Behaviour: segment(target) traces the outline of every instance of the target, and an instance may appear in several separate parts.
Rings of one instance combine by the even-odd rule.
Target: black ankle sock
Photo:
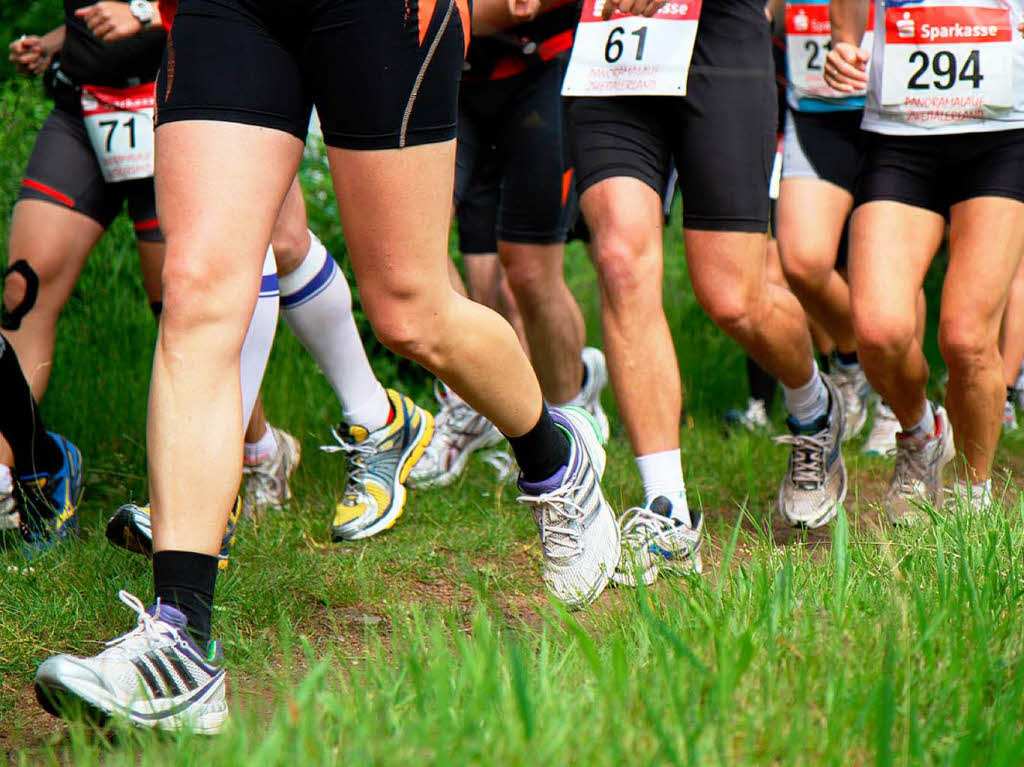
[[[536,425],[524,435],[517,437],[507,437],[521,471],[523,479],[528,482],[539,482],[552,476],[569,463],[570,446],[567,436],[554,422],[545,406]]]
[[[847,367],[859,364],[858,354],[857,354],[856,350],[849,352],[844,352],[837,349],[836,354],[837,359],[840,363]]]
[[[46,432],[38,408],[23,374],[13,349],[4,338],[0,335],[0,400],[4,403],[0,410],[0,431],[11,446],[15,456],[14,473],[16,477],[28,477],[40,474],[51,474],[59,470],[64,462],[59,445]]]
[[[831,372],[831,358],[827,355],[818,353],[818,367],[821,372],[827,375]]]
[[[150,308],[153,315],[158,322],[162,313],[162,301],[154,301],[150,303]]]
[[[154,553],[153,560],[155,595],[157,599],[178,609],[186,616],[188,623],[187,630],[204,652],[210,639],[213,600],[218,568],[218,557],[193,552],[179,551],[161,551]]]
[[[766,411],[771,411],[777,389],[777,381],[771,374],[766,371],[754,360],[749,355],[746,359],[746,364],[750,396],[754,399],[764,402]]]
[[[589,378],[589,374],[587,366],[584,364],[582,367],[582,378],[580,388],[581,392],[586,386],[588,382]]]
[[[1016,389],[1012,386],[1008,386],[1006,389],[1006,401],[1012,404],[1016,403]]]

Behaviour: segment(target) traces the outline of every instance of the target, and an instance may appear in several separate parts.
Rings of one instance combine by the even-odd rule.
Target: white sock
[[[259,296],[241,351],[241,380],[243,427],[248,425],[262,382],[276,331],[279,305],[279,291],[275,260],[271,249],[268,249],[263,268],[263,274]]]
[[[344,275],[318,238],[310,232],[311,244],[305,259],[294,272],[280,277],[281,303],[286,321],[296,336],[314,359],[332,386],[341,404],[345,421],[373,431],[387,424],[391,406],[384,389],[372,371],[352,315],[352,296]]]
[[[649,504],[657,497],[662,495],[673,499],[681,494],[685,499],[685,487],[682,469],[680,448],[636,457],[636,462],[640,472],[645,496],[645,504]]]
[[[13,477],[11,468],[3,464],[0,464],[0,493],[8,494],[13,493]]]
[[[249,464],[255,464],[260,463],[273,455],[277,449],[278,443],[275,435],[272,429],[268,426],[263,435],[259,440],[253,443],[246,442],[244,445],[244,463]]]
[[[936,429],[935,414],[930,402],[926,400],[925,404],[924,413],[919,422],[909,429],[904,430],[904,434],[923,440],[932,438],[935,434]]]
[[[812,361],[812,375],[808,382],[797,388],[790,388],[782,385],[785,404],[788,412],[798,424],[808,425],[825,415],[828,409],[828,391],[821,377],[816,361]]]

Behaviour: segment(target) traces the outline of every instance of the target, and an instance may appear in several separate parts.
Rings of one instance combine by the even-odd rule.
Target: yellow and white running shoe
[[[370,433],[362,426],[342,424],[331,431],[339,445],[321,447],[327,452],[345,452],[348,458],[348,475],[345,495],[337,505],[332,525],[332,540],[337,541],[367,538],[392,527],[403,512],[406,498],[405,483],[413,467],[423,454],[433,435],[433,418],[429,412],[419,407],[408,397],[389,389],[387,393],[394,414],[390,423]]]

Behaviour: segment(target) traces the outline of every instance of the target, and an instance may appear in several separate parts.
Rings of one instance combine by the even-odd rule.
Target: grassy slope
[[[169,738],[128,731],[104,740],[78,726],[65,729],[34,707],[30,679],[38,660],[55,651],[96,652],[102,640],[124,631],[130,618],[113,597],[119,587],[146,597],[152,588],[146,562],[106,546],[101,525],[116,503],[145,494],[143,431],[146,386],[154,330],[138,279],[129,227],[122,219],[93,255],[64,316],[45,417],[84,448],[89,484],[82,516],[85,540],[57,560],[25,573],[15,548],[0,554],[0,752],[15,763],[228,763],[244,752],[261,764],[410,763],[658,762],[1018,763],[1021,746],[1021,564],[1018,546],[1024,514],[1013,491],[999,519],[970,524],[943,518],[935,528],[896,536],[879,525],[869,502],[878,499],[888,466],[847,451],[853,478],[847,523],[807,536],[773,527],[769,510],[786,455],[762,438],[722,439],[717,424],[720,411],[745,397],[741,355],[702,315],[687,287],[677,226],[667,235],[666,298],[696,427],[683,433],[691,498],[709,513],[705,577],[662,582],[650,593],[609,592],[589,613],[567,617],[549,604],[539,584],[539,551],[528,516],[514,504],[514,489],[494,487],[490,468],[477,461],[453,489],[413,494],[407,516],[390,534],[367,543],[337,547],[327,543],[327,523],[345,474],[337,458],[317,452],[336,410],[329,388],[283,325],[271,362],[266,394],[270,418],[300,436],[306,452],[290,510],[243,529],[232,566],[218,586],[217,628],[229,651],[234,702],[232,728],[220,740]],[[33,131],[46,111],[30,92],[6,90],[0,97],[0,122],[9,127],[0,156],[0,202],[12,202]],[[620,431],[613,440],[606,492],[619,510],[639,500],[639,483]],[[344,249],[316,166],[305,171],[315,227],[337,255]],[[567,271],[597,342],[597,295],[584,252],[574,246]],[[414,369],[378,356],[378,373],[428,401],[428,381]]]

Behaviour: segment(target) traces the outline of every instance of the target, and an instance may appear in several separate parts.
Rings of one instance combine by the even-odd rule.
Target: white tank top
[[[1024,39],[1015,27],[1024,19],[1024,0],[874,0],[876,21],[863,128],[878,133],[904,135],[933,135],[1006,130],[1024,128]]]

